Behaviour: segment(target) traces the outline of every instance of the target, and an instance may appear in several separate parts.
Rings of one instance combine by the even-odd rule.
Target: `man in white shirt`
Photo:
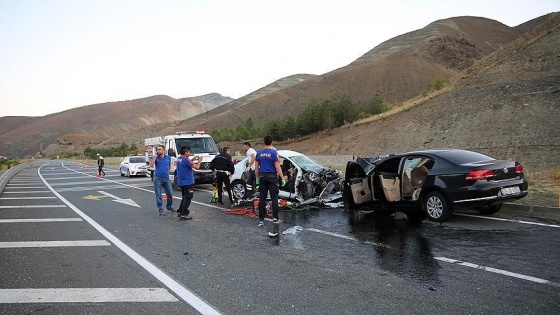
[[[249,163],[246,171],[248,174],[247,187],[249,188],[250,186],[250,195],[251,199],[254,195],[255,189],[255,166],[256,150],[252,148],[250,143],[248,142],[243,143],[243,147],[249,160],[248,161]]]

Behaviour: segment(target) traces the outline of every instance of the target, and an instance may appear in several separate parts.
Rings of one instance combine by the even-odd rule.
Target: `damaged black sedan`
[[[528,182],[524,179],[523,167],[518,161],[498,160],[480,153],[457,149],[436,149],[378,156],[369,158],[358,158],[347,163],[345,175],[343,197],[345,206],[349,212],[351,223],[356,224],[362,219],[364,213],[375,210],[398,211],[406,213],[410,219],[421,220],[426,217],[433,221],[442,222],[449,219],[454,209],[465,208],[475,208],[482,214],[490,214],[498,212],[504,202],[516,200],[526,196],[528,192]]]

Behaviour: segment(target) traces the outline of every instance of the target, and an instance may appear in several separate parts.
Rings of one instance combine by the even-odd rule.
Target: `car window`
[[[293,156],[292,155],[291,160],[303,170],[307,172],[312,172],[317,173],[326,168],[324,167],[319,164],[305,155],[296,155],[298,156]]]
[[[178,147],[179,151],[182,146],[189,146],[191,154],[208,153],[219,154],[218,149],[212,138],[205,137],[201,138],[182,138],[176,139],[177,149]]]
[[[131,158],[130,159],[130,163],[145,163],[145,157],[133,157]]]
[[[468,151],[446,151],[439,153],[439,156],[453,163],[457,164],[461,164],[478,162],[495,160],[495,159],[486,155],[480,153]]]
[[[401,159],[400,157],[396,157],[398,158],[393,158],[386,160],[379,164],[378,169],[379,172],[390,173],[392,173],[397,174],[398,172]]]

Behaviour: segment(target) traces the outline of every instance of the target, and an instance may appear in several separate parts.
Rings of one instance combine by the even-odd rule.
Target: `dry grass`
[[[526,178],[529,182],[529,195],[526,197],[516,202],[517,203],[551,207],[560,207],[559,203],[560,201],[560,169],[551,169],[549,170],[543,170],[528,172],[525,173]]]

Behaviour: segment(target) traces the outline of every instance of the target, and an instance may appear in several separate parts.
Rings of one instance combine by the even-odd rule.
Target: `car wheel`
[[[494,204],[496,205],[485,206],[481,206],[476,208],[477,211],[481,214],[487,215],[496,213],[497,212],[501,209],[502,205],[503,204]]]
[[[246,184],[244,181],[237,179],[232,182],[232,190],[233,198],[236,200],[241,200],[246,198],[247,194],[247,189]]]
[[[178,181],[176,173],[175,172],[174,177],[172,182],[172,186],[174,190],[179,191],[182,189],[178,186]]]
[[[432,221],[438,222],[442,222],[446,221],[450,217],[452,213],[452,209],[449,204],[445,196],[441,192],[437,191],[433,191],[428,193],[423,203],[424,210],[428,218]]]

